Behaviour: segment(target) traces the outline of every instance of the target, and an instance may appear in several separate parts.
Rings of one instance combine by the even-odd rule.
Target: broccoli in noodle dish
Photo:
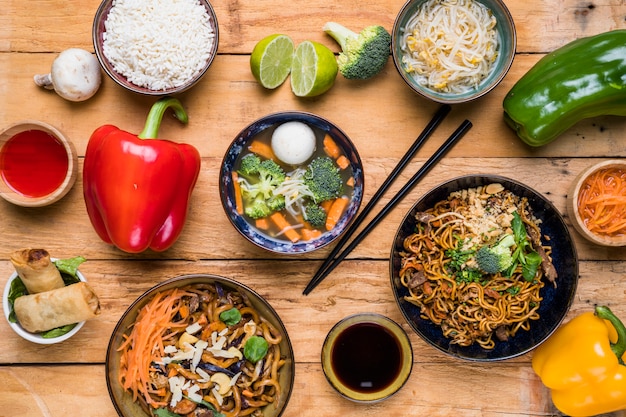
[[[534,217],[526,199],[516,195],[498,183],[451,193],[447,199],[436,203],[434,207],[416,214],[415,232],[405,238],[401,255],[402,263],[400,273],[401,282],[409,291],[406,300],[419,307],[423,318],[441,326],[444,336],[451,339],[451,343],[466,347],[476,343],[486,349],[493,349],[497,340],[504,341],[513,336],[521,329],[528,330],[531,322],[539,318],[538,310],[541,302],[540,290],[547,282],[556,286],[557,273],[552,263],[550,247],[541,243],[541,221]]]
[[[263,406],[278,402],[281,392],[279,373],[285,361],[280,349],[281,333],[258,313],[245,296],[236,291],[227,291],[218,284],[195,284],[158,293],[142,308],[120,347],[121,354],[119,382],[150,415],[174,417],[179,416],[263,416]]]

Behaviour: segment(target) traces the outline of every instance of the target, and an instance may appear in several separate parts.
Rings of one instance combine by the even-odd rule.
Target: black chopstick
[[[465,120],[440,147],[421,167],[411,178],[394,196],[350,244],[334,259],[328,265],[326,269],[320,274],[316,274],[316,278],[311,280],[303,292],[304,295],[307,295],[332,272],[347,255],[353,250],[396,205],[430,170],[467,132],[473,126],[469,120]]]
[[[315,282],[333,260],[357,229],[378,201],[420,148],[449,113],[451,109],[451,105],[443,104],[436,112],[420,134],[373,196],[365,207],[344,233],[342,237],[312,278],[310,282]],[[304,291],[304,295],[309,294],[307,290],[311,284],[309,284]]]

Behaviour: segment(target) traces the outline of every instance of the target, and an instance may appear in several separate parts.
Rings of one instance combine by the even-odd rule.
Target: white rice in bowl
[[[202,72],[210,56],[215,40],[215,25],[206,9],[199,0],[114,0],[106,21],[103,36],[103,53],[115,70],[133,84],[156,91],[169,89],[182,86]]]

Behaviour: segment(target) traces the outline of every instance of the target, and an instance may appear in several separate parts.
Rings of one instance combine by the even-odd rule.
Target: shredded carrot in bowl
[[[132,399],[151,415],[187,415],[198,407],[211,411],[216,416],[236,417],[246,415],[253,416],[262,415],[264,406],[272,404],[278,405],[287,388],[281,385],[279,376],[287,359],[280,346],[283,336],[279,330],[257,311],[247,296],[236,290],[225,289],[218,285],[197,283],[156,293],[139,311],[133,323],[125,331],[122,340],[117,347],[119,354],[119,375],[117,383],[132,395]],[[245,390],[252,392],[252,397],[246,397]]]
[[[615,167],[608,167],[594,172],[584,181],[580,189],[577,202],[579,215],[589,231],[597,235],[611,237],[626,235],[626,170]]]

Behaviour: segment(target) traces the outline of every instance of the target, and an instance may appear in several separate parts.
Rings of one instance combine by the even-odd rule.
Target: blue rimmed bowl
[[[359,209],[363,196],[364,178],[361,159],[354,144],[344,132],[334,124],[326,119],[311,113],[295,111],[287,111],[267,115],[251,123],[238,134],[227,150],[223,159],[220,171],[220,196],[223,207],[228,218],[237,231],[250,242],[259,247],[275,253],[286,254],[300,254],[310,252],[321,248],[331,243],[343,233],[354,219]],[[297,121],[307,124],[319,133],[328,134],[335,142],[349,161],[354,181],[348,206],[334,228],[321,234],[318,238],[305,241],[292,242],[274,237],[256,228],[251,219],[244,215],[238,213],[236,207],[236,196],[232,175],[241,154],[245,152],[251,142],[261,134],[271,132],[280,125],[292,121]],[[318,136],[318,148],[321,140]]]

